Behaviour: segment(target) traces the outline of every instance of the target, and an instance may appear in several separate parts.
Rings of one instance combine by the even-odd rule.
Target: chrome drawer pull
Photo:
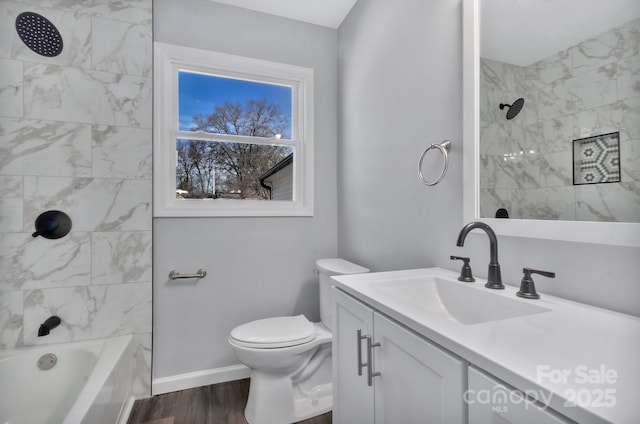
[[[363,363],[362,360],[362,340],[371,336],[362,336],[362,331],[361,329],[357,329],[357,360],[358,376],[362,376],[362,370],[363,368],[368,366],[368,363]]]
[[[367,343],[368,365],[369,363],[368,370],[368,385],[370,388],[373,384],[373,378],[381,375],[381,372],[373,372],[373,348],[382,346],[380,343],[372,343],[371,336],[365,336],[367,339]]]
[[[169,279],[173,280],[180,279],[202,278],[203,278],[207,275],[206,270],[202,269],[200,269],[194,274],[182,274],[175,270],[172,270],[169,274]]]

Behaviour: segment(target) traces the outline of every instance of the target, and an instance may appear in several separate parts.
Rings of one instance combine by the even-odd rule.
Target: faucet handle
[[[463,265],[460,276],[458,278],[459,281],[468,282],[474,282],[475,280],[472,274],[472,270],[469,264],[470,258],[466,257],[452,256],[450,256],[450,260],[463,260]]]
[[[534,282],[530,274],[538,274],[547,277],[551,278],[555,278],[555,273],[546,271],[537,270],[529,268],[523,268],[523,277],[521,281],[521,285],[520,289],[516,294],[517,296],[530,299],[538,299],[541,297],[536,293]]]

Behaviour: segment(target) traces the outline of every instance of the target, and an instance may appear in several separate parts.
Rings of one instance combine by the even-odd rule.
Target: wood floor
[[[156,396],[136,401],[129,416],[128,424],[247,424],[244,414],[249,388],[249,379],[235,381],[190,389]],[[303,421],[299,424],[331,424],[331,413],[329,413]]]

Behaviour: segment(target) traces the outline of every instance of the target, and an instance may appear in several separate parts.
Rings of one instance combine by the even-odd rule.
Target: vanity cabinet
[[[487,424],[502,423],[525,424],[566,424],[574,422],[561,416],[555,412],[524,397],[522,393],[508,387],[493,377],[475,368],[469,367],[468,372],[468,390],[466,396],[469,403],[469,419],[468,424]]]
[[[463,398],[467,369],[466,362],[447,352],[334,287],[333,359],[334,395],[333,421],[337,424],[366,423],[407,423],[462,423],[466,422],[467,408]]]

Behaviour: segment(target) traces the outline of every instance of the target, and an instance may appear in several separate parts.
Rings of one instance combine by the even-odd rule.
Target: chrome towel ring
[[[448,167],[448,153],[451,148],[451,142],[448,140],[443,140],[441,143],[437,144],[436,143],[432,144],[423,151],[420,157],[418,166],[419,176],[422,183],[426,185],[431,186],[438,184],[443,179],[446,174]],[[422,167],[424,158],[428,152],[433,149],[438,149],[442,153],[444,161],[443,168],[442,172],[440,176],[436,181],[430,182],[425,179],[422,172]]]

